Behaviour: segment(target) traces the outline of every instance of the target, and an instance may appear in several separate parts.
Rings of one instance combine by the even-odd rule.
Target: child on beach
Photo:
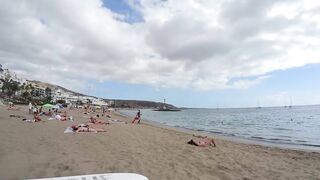
[[[135,121],[138,120],[138,124],[140,124],[141,116],[140,110],[139,109],[135,117],[132,122],[133,125]]]
[[[50,118],[52,115],[51,109],[50,108],[47,114]]]
[[[35,113],[34,116],[34,122],[38,122],[42,121],[38,113]]]

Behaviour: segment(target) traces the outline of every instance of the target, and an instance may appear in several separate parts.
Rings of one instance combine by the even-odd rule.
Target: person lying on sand
[[[194,136],[202,139],[197,140],[194,140],[192,139],[187,142],[189,144],[201,147],[205,147],[213,145],[215,148],[216,146],[215,142],[213,138],[209,138],[205,136],[204,137],[202,136]]]
[[[109,123],[118,123],[129,124],[126,122],[114,119],[110,119],[109,121],[108,119]]]
[[[62,116],[58,114],[57,115],[56,114],[54,118],[57,120],[64,121],[68,120],[67,119],[67,118]]]
[[[97,119],[97,118],[90,117],[90,123],[95,124],[106,124],[104,125],[109,124],[109,122],[105,122]],[[96,116],[99,117],[99,115]]]
[[[23,116],[11,114],[8,116],[10,117],[23,118],[25,117]]]
[[[101,132],[106,132],[104,129],[92,128],[84,126],[76,125],[72,125],[71,127],[74,132],[96,132],[94,133]]]
[[[20,107],[17,107],[12,104],[9,104],[9,106],[7,110],[18,110],[16,111],[20,110]]]

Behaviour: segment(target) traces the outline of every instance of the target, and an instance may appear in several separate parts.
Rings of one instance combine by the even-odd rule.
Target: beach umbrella
[[[52,108],[56,109],[60,109],[60,106],[56,105],[55,104]]]
[[[45,104],[41,107],[46,108],[53,108],[53,105],[48,103],[46,104]]]
[[[61,105],[57,104],[52,107],[55,109],[63,109],[63,106]]]

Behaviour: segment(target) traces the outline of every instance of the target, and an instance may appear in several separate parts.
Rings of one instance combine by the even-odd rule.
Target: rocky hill
[[[107,102],[111,102],[110,101],[114,102],[114,106],[118,108],[158,108],[164,105],[162,102],[158,102],[142,100],[131,100],[117,99],[101,98],[93,96],[87,95],[70,90],[58,85],[56,85],[44,82],[32,80],[28,80],[28,82],[30,82],[44,86],[49,88],[53,90],[58,90],[66,92],[75,96],[83,96],[87,97],[98,98],[103,100]],[[167,104],[166,102],[165,106],[168,108],[172,109],[176,109],[177,107],[173,106],[175,105]]]
[[[119,108],[158,108],[164,105],[164,104],[163,103],[159,102],[140,100],[130,100],[106,98],[101,98],[76,92],[65,88],[61,86],[39,81],[33,80],[29,80],[22,78],[18,77],[17,74],[16,74],[8,69],[4,69],[2,65],[0,63],[0,80],[6,78],[4,77],[9,77],[13,80],[21,84],[35,84],[39,87],[46,88],[50,88],[53,93],[53,94],[57,94],[54,92],[60,92],[60,97],[72,97],[77,98],[81,97],[83,99],[95,99],[104,101],[109,103],[113,101],[112,105]],[[166,108],[176,108],[176,107],[170,104],[165,104]],[[0,88],[2,85],[2,81],[0,81]],[[15,93],[18,94],[20,93]]]
[[[116,107],[129,108],[159,108],[163,106],[164,104],[160,102],[149,101],[133,100],[112,100],[115,101],[115,105]],[[170,109],[176,109],[178,108],[173,105],[169,104],[166,103],[165,106]]]
[[[59,90],[59,89],[66,92],[70,93],[76,96],[87,96],[89,95],[82,94],[65,88],[61,86],[48,83],[34,80],[27,80],[28,82],[40,85],[40,86],[44,86],[49,88],[53,90]],[[93,96],[89,96],[90,97],[95,97]]]

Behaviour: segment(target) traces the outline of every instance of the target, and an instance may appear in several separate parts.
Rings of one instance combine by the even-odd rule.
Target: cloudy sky
[[[257,106],[258,100],[262,106],[288,105],[291,97],[294,104],[320,104],[320,0],[270,0],[266,1],[250,0],[93,0],[0,0],[0,63],[25,78],[39,80],[60,85],[70,89],[89,94],[108,98],[139,99],[161,101],[165,97],[168,102],[178,106],[195,107],[236,107]]]

